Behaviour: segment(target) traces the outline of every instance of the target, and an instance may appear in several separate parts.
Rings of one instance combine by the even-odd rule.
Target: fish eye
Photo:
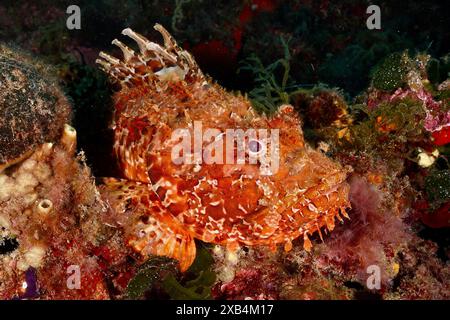
[[[257,154],[263,150],[263,147],[261,142],[257,140],[253,139],[248,142],[248,146],[249,152],[256,154]]]

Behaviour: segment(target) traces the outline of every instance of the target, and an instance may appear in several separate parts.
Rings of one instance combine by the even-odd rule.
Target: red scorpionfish
[[[229,250],[235,250],[242,246],[264,245],[274,250],[278,244],[283,244],[286,251],[290,251],[294,238],[303,237],[305,249],[309,251],[312,245],[308,235],[318,232],[322,239],[321,229],[333,230],[336,218],[348,217],[345,210],[350,207],[348,198],[349,186],[346,182],[348,170],[305,144],[300,120],[292,106],[284,105],[272,116],[260,115],[254,111],[249,100],[241,95],[228,92],[204,75],[190,54],[179,47],[169,33],[157,23],[154,28],[162,34],[164,45],[152,42],[127,27],[121,34],[131,37],[139,47],[138,54],[117,39],[111,42],[123,51],[123,61],[102,52],[97,62],[110,77],[121,85],[121,89],[116,93],[113,126],[115,138],[114,150],[123,174],[123,179],[105,179],[105,187],[110,196],[112,206],[119,215],[124,217],[123,224],[127,243],[144,258],[153,255],[167,256],[178,260],[182,271],[188,270],[196,255],[195,238],[205,242],[223,245]]]

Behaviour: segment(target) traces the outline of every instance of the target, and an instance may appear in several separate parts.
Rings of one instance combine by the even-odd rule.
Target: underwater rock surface
[[[69,123],[70,109],[67,99],[51,77],[44,66],[37,63],[30,58],[0,44],[0,170],[23,158],[42,143],[55,141],[60,137],[64,123]]]

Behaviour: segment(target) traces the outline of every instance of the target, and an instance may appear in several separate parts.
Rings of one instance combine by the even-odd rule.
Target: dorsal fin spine
[[[100,53],[96,63],[100,64],[102,70],[109,74],[111,78],[119,81],[122,85],[131,86],[139,84],[155,85],[169,81],[184,80],[190,82],[199,81],[203,83],[206,79],[191,54],[181,49],[168,31],[158,24],[153,27],[162,35],[164,42],[164,47],[158,44],[150,41],[141,35],[129,28],[123,29],[122,34],[127,36],[134,40],[139,46],[139,54],[137,54],[131,49],[120,41],[116,39],[111,42],[123,51],[123,61],[104,52]]]

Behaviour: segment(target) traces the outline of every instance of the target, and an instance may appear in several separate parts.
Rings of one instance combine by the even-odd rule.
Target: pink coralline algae
[[[277,299],[279,294],[279,285],[276,274],[276,271],[272,270],[263,270],[260,268],[243,268],[237,273],[232,281],[224,284],[218,283],[214,291],[215,298],[226,299],[264,300],[270,300]]]
[[[426,112],[426,117],[424,120],[424,127],[427,131],[432,132],[439,131],[446,127],[450,127],[450,110],[444,110],[444,101],[435,101],[431,93],[422,88],[416,91],[403,89],[399,88],[389,99],[391,101],[395,101],[395,100],[408,98],[422,101],[424,108]]]
[[[332,234],[323,248],[322,255],[324,262],[337,266],[344,272],[348,274],[353,274],[355,278],[364,282],[367,277],[366,269],[371,265],[377,265],[381,267],[382,273],[382,283],[387,284],[395,274],[395,259],[396,251],[411,238],[407,228],[401,218],[396,216],[392,211],[383,205],[383,192],[379,190],[368,182],[362,177],[354,176],[351,180],[350,198],[353,208],[352,218],[348,227],[336,230],[336,234]]]
[[[405,99],[418,100],[423,103],[423,107],[426,113],[426,116],[424,120],[424,128],[430,132],[436,132],[450,126],[450,110],[446,110],[444,103],[446,101],[436,101],[433,97],[431,93],[422,88],[418,90],[415,90],[399,88],[393,94],[376,90],[370,92],[367,103],[369,110],[375,110],[378,106],[380,104],[384,102],[394,102]]]

